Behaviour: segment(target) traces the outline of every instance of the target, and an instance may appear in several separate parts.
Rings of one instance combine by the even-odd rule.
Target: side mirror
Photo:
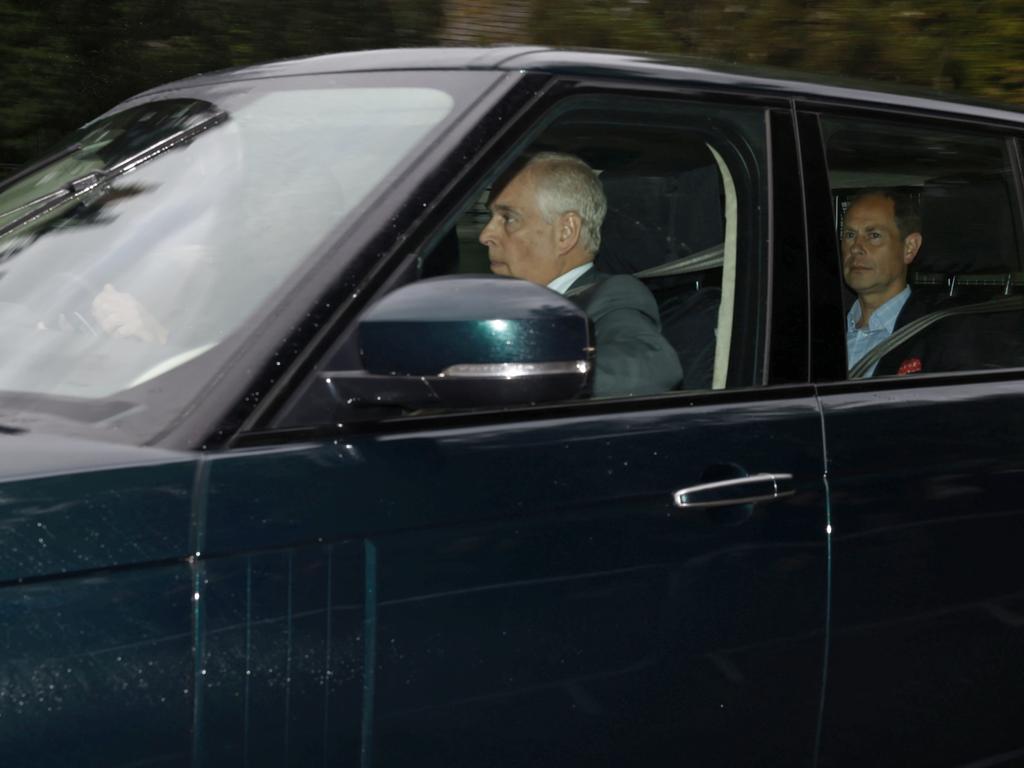
[[[357,326],[363,371],[331,371],[320,374],[336,400],[347,405],[420,407],[429,406],[465,407],[506,405],[563,400],[589,393],[594,350],[589,319],[575,304],[547,288],[517,279],[487,276],[448,276],[414,282],[387,295],[368,309]]]

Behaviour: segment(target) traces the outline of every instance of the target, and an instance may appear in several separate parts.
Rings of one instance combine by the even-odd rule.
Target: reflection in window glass
[[[239,327],[311,253],[453,109],[453,96],[432,88],[396,87],[307,88],[267,92],[227,85],[218,104],[184,99],[150,102],[100,120],[84,128],[53,161],[0,192],[0,345],[5,363],[0,370],[0,389],[77,397],[101,397],[140,384],[206,351]]]

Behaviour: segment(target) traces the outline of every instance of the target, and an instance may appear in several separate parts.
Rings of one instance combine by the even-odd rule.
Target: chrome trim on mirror
[[[590,363],[586,361],[559,361],[540,363],[499,363],[477,364],[457,364],[447,368],[439,374],[440,378],[512,379],[527,377],[566,374],[587,374],[590,369]]]

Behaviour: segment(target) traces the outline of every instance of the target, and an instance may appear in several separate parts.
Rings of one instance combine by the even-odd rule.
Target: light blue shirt
[[[884,303],[873,312],[864,328],[857,328],[862,316],[862,310],[859,300],[854,303],[847,316],[847,346],[848,368],[852,368],[862,358],[876,346],[892,335],[896,321],[911,292],[910,287],[906,286],[901,292]],[[873,376],[877,362],[865,375]]]
[[[547,287],[563,295],[572,285],[577,279],[593,267],[593,262],[588,262],[564,273],[547,284]]]

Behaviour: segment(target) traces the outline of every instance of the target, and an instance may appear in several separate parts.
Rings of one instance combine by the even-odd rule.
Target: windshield
[[[64,398],[102,399],[135,388],[206,353],[243,325],[329,234],[337,238],[340,226],[416,148],[441,130],[457,104],[445,77],[443,88],[381,85],[368,75],[226,84],[203,90],[201,98],[168,97],[134,106],[88,124],[43,161],[0,189],[0,390]]]

